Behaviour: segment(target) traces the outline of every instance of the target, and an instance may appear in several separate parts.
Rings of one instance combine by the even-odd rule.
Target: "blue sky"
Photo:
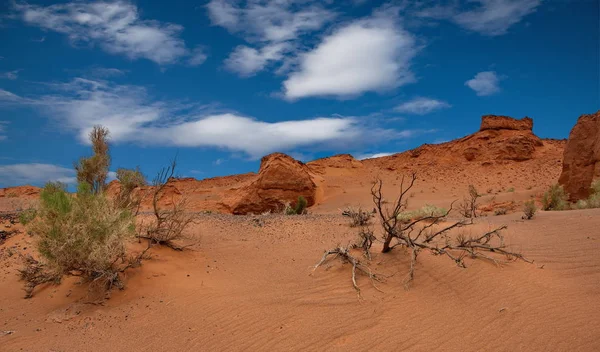
[[[40,185],[49,180],[73,181],[72,163],[90,152],[85,137],[94,124],[106,125],[111,131],[113,169],[138,166],[150,177],[177,154],[180,176],[203,178],[258,170],[260,157],[278,150],[305,161],[340,153],[350,153],[359,158],[408,150],[424,143],[434,143],[454,139],[476,131],[482,114],[493,114],[535,118],[534,132],[544,138],[566,138],[579,115],[600,109],[599,5],[597,0],[495,0],[428,2],[400,1],[214,0],[210,1],[62,2],[3,2],[0,11],[0,187],[28,184]]]

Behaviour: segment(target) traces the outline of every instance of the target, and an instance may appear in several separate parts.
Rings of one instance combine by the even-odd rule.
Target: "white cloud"
[[[452,21],[462,27],[469,30],[474,31],[487,36],[496,36],[506,34],[510,27],[522,21],[524,17],[534,12],[541,3],[541,0],[467,0],[462,3],[462,9],[457,2],[452,2],[449,6],[441,5],[437,2],[432,6],[423,8],[415,11],[415,16],[424,18],[445,19]]]
[[[47,85],[57,90],[57,94],[50,94],[32,98],[23,98],[8,92],[0,95],[0,103],[28,105],[52,116],[65,129],[76,133],[81,142],[88,143],[87,137],[93,125],[100,124],[106,126],[111,132],[111,140],[116,143],[123,142],[132,142],[141,144],[192,147],[215,147],[244,152],[252,157],[259,157],[270,152],[291,150],[295,148],[344,147],[352,142],[390,140],[396,138],[406,138],[413,135],[411,131],[391,131],[367,125],[362,119],[351,117],[319,117],[302,120],[271,122],[265,122],[233,113],[206,113],[198,105],[174,102],[152,101],[144,88],[136,86],[115,85],[108,82],[79,78],[67,83]]]
[[[184,28],[178,25],[151,20],[143,20],[139,18],[138,10],[135,5],[125,1],[106,2],[98,1],[96,2],[75,2],[45,6],[41,6],[25,4],[15,4],[14,6],[26,23],[67,35],[74,44],[89,43],[98,45],[109,53],[124,55],[131,59],[145,58],[162,65],[175,63],[182,58],[194,55],[185,45],[179,34]]]
[[[0,178],[4,187],[28,184],[35,185],[42,185],[48,182],[60,182],[69,185],[73,185],[77,183],[77,179],[73,168],[66,168],[58,165],[39,163],[20,163],[22,164],[0,165]],[[108,171],[108,181],[116,179],[116,173],[112,171]]]
[[[494,36],[505,34],[511,26],[521,21],[523,17],[535,11],[542,1],[538,0],[475,0],[480,4],[471,10],[459,13],[453,16],[453,20],[458,24],[467,29],[478,32],[485,35]]]
[[[254,42],[281,42],[295,39],[301,34],[320,29],[326,23],[335,17],[335,13],[323,8],[317,1],[259,0],[238,1],[234,0],[212,0],[206,5],[212,24],[221,26],[233,33],[240,33],[248,40]]]
[[[357,154],[356,159],[360,160],[364,160],[368,159],[377,158],[388,156],[396,154],[397,153],[391,152],[381,152],[383,153],[367,154]]]
[[[478,96],[487,96],[492,95],[500,91],[499,84],[500,79],[494,71],[486,71],[477,73],[474,78],[469,80],[465,82],[465,85],[474,90]]]
[[[16,80],[18,77],[18,73],[22,70],[14,70],[12,71],[11,71],[0,73],[0,78],[12,80]]]
[[[32,163],[28,164],[0,165],[0,177],[4,186],[13,186],[26,184],[41,185],[50,181],[56,181],[69,184],[76,183],[75,171],[71,168],[67,168],[57,165],[37,163]]]
[[[259,0],[238,1],[230,0],[212,0],[206,5],[212,24],[226,28],[230,32],[241,36],[253,46],[241,45],[236,47],[225,62],[225,67],[243,77],[251,76],[264,69],[270,64],[286,59],[284,54],[295,48],[302,35],[318,30],[335,17],[335,13],[324,8],[317,1]]]
[[[281,60],[284,55],[284,51],[289,47],[284,43],[279,43],[277,44],[267,45],[258,50],[244,45],[237,46],[225,62],[226,68],[231,71],[236,72],[243,77],[251,76],[262,70],[271,62]]]
[[[189,60],[188,59],[188,64],[191,66],[198,66],[205,62],[208,56],[202,47],[196,47],[198,48],[194,49]]]
[[[292,73],[283,84],[285,97],[289,99],[294,99],[312,96],[327,96],[346,97],[360,94],[369,91],[381,91],[394,88],[414,81],[413,75],[410,69],[410,62],[417,52],[417,48],[413,36],[399,27],[392,19],[384,17],[375,17],[367,19],[358,20],[343,27],[323,39],[321,43],[313,50],[301,55],[299,69]]]
[[[451,107],[451,105],[443,101],[435,99],[423,97],[418,97],[411,100],[401,104],[397,106],[394,110],[399,112],[415,114],[422,115],[430,113],[434,111]]]

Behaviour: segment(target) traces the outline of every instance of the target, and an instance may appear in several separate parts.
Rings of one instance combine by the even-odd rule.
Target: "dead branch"
[[[325,252],[322,258],[313,268],[313,272],[319,267],[326,262],[329,256],[333,255],[334,259],[338,257],[343,264],[348,263],[352,264],[352,275],[351,275],[353,286],[356,291],[359,298],[361,298],[361,291],[357,283],[356,274],[357,270],[368,276],[374,288],[381,292],[383,292],[376,286],[375,281],[382,281],[380,277],[373,273],[369,267],[356,258],[350,254],[350,249],[347,247],[338,246],[337,248],[332,249]]]

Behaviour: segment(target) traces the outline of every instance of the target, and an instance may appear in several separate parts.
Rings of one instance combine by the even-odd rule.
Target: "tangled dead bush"
[[[481,196],[478,191],[474,185],[468,185],[468,196],[462,199],[464,200],[460,203],[458,208],[461,215],[466,218],[475,218],[478,216],[477,211],[478,204],[478,200]]]
[[[383,244],[381,252],[386,253],[397,247],[408,249],[410,256],[410,268],[404,281],[406,289],[414,279],[418,255],[423,251],[447,257],[460,267],[466,268],[465,257],[475,258],[488,260],[498,265],[509,261],[520,260],[530,263],[522,254],[510,251],[505,246],[502,232],[507,226],[502,226],[479,235],[473,236],[467,236],[462,233],[454,237],[450,236],[450,231],[473,224],[472,218],[447,223],[443,221],[452,210],[453,203],[445,214],[433,214],[416,219],[406,223],[401,221],[399,215],[406,210],[406,198],[418,177],[413,173],[407,183],[403,176],[400,187],[400,194],[391,207],[384,206],[382,191],[383,182],[379,179],[373,185],[371,193],[376,210],[382,225],[383,234],[380,240]],[[352,280],[354,288],[360,298],[360,290],[356,281],[356,271],[361,272],[369,277],[373,285],[382,278],[374,274],[366,263],[353,256],[350,250],[353,246],[343,247],[339,246],[325,252],[322,258],[315,266],[313,271],[325,263],[330,256],[341,259],[343,263],[352,263]],[[372,235],[367,235],[368,240],[361,242],[359,247],[368,253],[376,236]],[[365,255],[368,261],[371,255]],[[477,195],[476,190],[472,195]]]
[[[176,202],[173,199],[173,206],[169,209],[162,208],[159,204],[159,200],[163,195],[165,188],[175,172],[176,166],[176,160],[173,160],[170,166],[166,167],[159,171],[153,182],[152,204],[154,218],[149,225],[143,228],[142,233],[138,234],[138,238],[144,238],[149,240],[150,245],[156,244],[167,246],[176,250],[182,250],[189,245],[181,245],[177,242],[186,239],[185,230],[194,222],[197,216],[193,213],[186,212],[187,199],[183,198]]]
[[[374,213],[366,211],[361,208],[354,209],[353,207],[347,207],[342,213],[343,216],[348,216],[351,220],[351,227],[361,227],[369,224],[370,221],[374,215]]]
[[[522,218],[527,220],[531,220],[535,215],[537,208],[533,199],[526,201],[524,204],[523,212],[524,214]]]

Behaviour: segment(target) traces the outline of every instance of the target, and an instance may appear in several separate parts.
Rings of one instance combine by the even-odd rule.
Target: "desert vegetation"
[[[121,183],[119,193],[111,200],[105,192],[110,159],[108,139],[109,131],[101,126],[95,126],[90,133],[93,155],[79,160],[75,167],[78,182],[76,195],[70,194],[64,184],[52,182],[46,184],[40,195],[39,205],[20,214],[20,221],[25,224],[28,232],[35,237],[39,259],[29,256],[24,257],[25,267],[20,270],[21,277],[26,283],[26,297],[31,297],[36,286],[47,282],[58,283],[64,275],[81,277],[83,282],[90,283],[90,291],[109,292],[112,287],[124,288],[123,274],[127,269],[140,265],[142,260],[147,258],[147,251],[155,244],[162,244],[179,249],[173,242],[180,237],[192,220],[183,212],[183,204],[177,204],[174,209],[166,211],[159,209],[157,200],[175,169],[175,162],[169,167],[162,170],[155,179],[153,191],[153,204],[156,221],[147,226],[136,225],[135,216],[138,212],[143,194],[133,190],[147,184],[140,170],[118,169],[117,177]],[[140,234],[143,228],[148,239],[148,246],[136,253],[131,253],[127,246],[135,236]]]
[[[466,218],[476,218],[478,215],[477,209],[478,207],[478,201],[481,196],[478,191],[474,185],[468,185],[468,196],[464,197],[462,201],[458,206],[458,209],[461,215]]]
[[[523,211],[524,215],[523,214],[523,219],[529,220],[533,219],[534,216],[537,211],[537,207],[534,200],[532,199],[525,202],[523,207]]]
[[[292,204],[288,203],[286,204],[284,209],[283,212],[286,215],[299,215],[306,214],[307,209],[307,201],[305,197],[301,196],[299,196],[293,207]]]
[[[558,184],[554,184],[543,194],[542,199],[542,208],[544,211],[553,210],[565,210],[569,208],[568,195],[562,186]]]
[[[457,221],[445,222],[445,219],[453,209],[454,201],[443,214],[435,211],[407,222],[402,221],[401,214],[406,211],[407,204],[406,200],[417,179],[416,174],[412,174],[406,181],[403,176],[400,186],[400,193],[393,204],[389,207],[385,205],[382,191],[383,181],[379,179],[372,185],[371,192],[374,205],[382,227],[382,236],[378,239],[382,244],[381,253],[387,253],[398,247],[407,250],[410,256],[410,266],[404,284],[407,289],[414,279],[418,255],[423,251],[427,251],[432,254],[444,256],[448,258],[461,268],[466,268],[465,258],[489,260],[497,265],[511,261],[520,260],[530,263],[522,254],[512,251],[505,246],[502,232],[507,226],[501,226],[478,235],[468,236],[461,232],[452,235],[453,231],[472,224],[478,196],[475,187],[469,187],[469,196],[464,203],[469,211],[469,216]],[[373,272],[369,266],[371,246],[377,239],[372,232],[364,231],[364,226],[359,233],[360,243],[347,246],[340,246],[326,251],[321,259],[314,267],[313,271],[321,266],[332,256],[339,259],[344,263],[350,263],[352,267],[351,274],[353,286],[360,298],[360,290],[356,278],[357,272],[365,274],[377,289],[376,282],[383,279]],[[352,254],[351,250],[357,247],[361,248],[366,259],[363,261]]]

